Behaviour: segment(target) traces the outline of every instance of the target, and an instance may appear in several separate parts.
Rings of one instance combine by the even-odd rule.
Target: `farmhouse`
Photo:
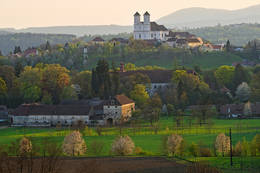
[[[260,116],[260,104],[258,101],[257,103],[247,104],[230,104],[224,105],[220,107],[220,114],[225,116],[234,117],[244,116],[246,113],[247,115],[249,110],[250,112],[248,113],[252,116]]]
[[[118,95],[108,100],[102,100],[80,101],[81,103],[68,104],[64,103],[60,105],[55,105],[31,104],[24,104],[20,106],[12,112],[9,116],[12,126],[55,126],[58,124],[65,126],[68,126],[79,123],[80,121],[88,125],[99,125],[114,124],[118,123],[122,120],[127,121],[131,117],[132,113],[135,109],[135,103],[127,97],[123,95]]]

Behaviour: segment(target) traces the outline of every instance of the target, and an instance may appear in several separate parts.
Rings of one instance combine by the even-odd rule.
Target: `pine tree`
[[[51,51],[51,46],[49,42],[50,41],[47,41],[45,46],[45,50]]]
[[[231,51],[231,44],[229,40],[228,40],[226,44],[226,51],[229,52]]]

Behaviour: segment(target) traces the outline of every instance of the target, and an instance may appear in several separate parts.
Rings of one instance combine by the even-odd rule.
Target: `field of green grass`
[[[163,137],[175,133],[182,135],[188,145],[194,142],[198,144],[199,143],[205,147],[212,149],[217,135],[221,133],[229,134],[229,128],[232,128],[232,140],[234,146],[238,141],[242,141],[244,137],[247,141],[251,141],[255,135],[260,133],[260,119],[225,120],[221,119],[213,119],[210,127],[206,125],[200,126],[198,125],[188,126],[188,118],[184,118],[184,126],[177,128],[172,116],[168,118],[162,117],[159,123],[160,127],[156,133],[149,123],[142,123],[143,126],[134,128],[130,126],[122,128],[121,133],[123,135],[129,135],[134,142],[136,147],[141,147],[143,151],[143,156],[163,156],[162,147]],[[66,135],[70,133],[73,129],[65,128],[61,129],[51,128],[24,128],[10,128],[0,129],[0,145],[8,145],[12,142],[25,136],[30,137],[33,144],[40,144],[43,140],[47,138],[52,141],[56,142],[61,145]],[[98,136],[95,128],[88,128],[88,130],[82,130],[88,148],[93,141],[99,141],[104,143],[102,154],[94,155],[88,150],[86,156],[111,156],[110,152],[111,146],[115,138],[120,135],[120,129],[117,127],[102,127],[102,136]],[[196,161],[208,161],[211,165],[226,168],[224,165],[229,163],[228,158],[216,157],[209,158],[196,158]],[[260,166],[260,157],[255,157],[250,164],[255,162]],[[188,158],[188,160],[194,161],[194,158]],[[237,158],[235,158],[237,164],[238,163]],[[235,168],[239,167],[236,164]]]

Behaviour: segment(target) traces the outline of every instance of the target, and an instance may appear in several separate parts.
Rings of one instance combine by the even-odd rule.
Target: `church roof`
[[[133,15],[135,16],[139,16],[141,15],[137,12]]]
[[[151,31],[168,31],[168,29],[163,25],[159,25],[155,22],[152,22],[150,23],[151,27]]]
[[[151,15],[146,11],[144,15]]]

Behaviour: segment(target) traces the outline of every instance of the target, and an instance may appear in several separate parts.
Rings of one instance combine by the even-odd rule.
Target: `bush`
[[[210,167],[209,165],[200,163],[195,163],[193,164],[186,169],[186,173],[221,173],[221,171],[216,168]]]
[[[83,136],[93,136],[93,131],[90,127],[89,129],[87,125],[83,131]]]
[[[174,134],[173,134],[169,136],[167,142],[167,144],[168,154],[173,155],[174,155],[178,153],[180,148],[181,148],[181,146],[183,139],[180,135]]]
[[[142,155],[144,153],[141,147],[136,147],[134,151],[135,154],[138,155]]]
[[[87,146],[86,148],[86,144],[83,138],[82,137],[81,133],[78,131],[73,131],[73,132],[66,136],[64,140],[62,148],[63,148],[63,152],[68,155],[73,156],[78,155],[82,155],[86,152]]]
[[[212,157],[212,153],[210,149],[208,148],[200,148],[200,156],[203,157]]]
[[[233,151],[233,155],[236,156],[241,156],[242,152],[242,145],[240,141],[236,143],[238,144],[235,145],[235,147]]]
[[[90,144],[89,149],[90,153],[92,153],[94,155],[100,155],[102,152],[104,148],[104,144],[105,145],[103,141],[94,141]]]
[[[135,147],[135,146],[132,140],[129,136],[121,136],[116,139],[115,140],[112,145],[112,150],[111,148],[112,153],[116,154],[117,155],[127,155],[132,154]]]
[[[195,157],[198,157],[200,152],[199,150],[199,146],[196,144],[192,142],[192,143],[189,147],[188,149],[191,155]]]

